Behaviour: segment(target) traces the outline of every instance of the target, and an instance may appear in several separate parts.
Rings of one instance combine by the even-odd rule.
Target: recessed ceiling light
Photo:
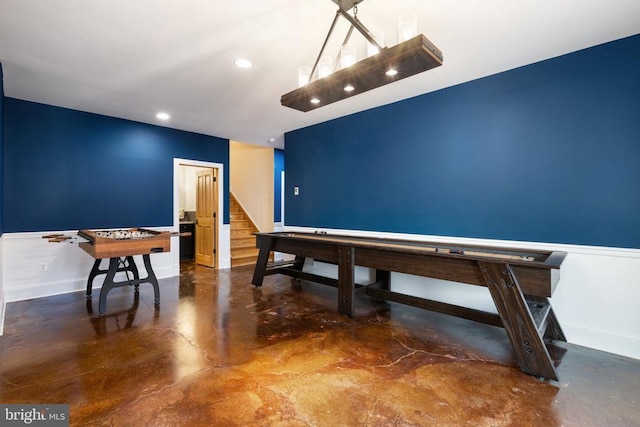
[[[398,71],[394,69],[389,69],[385,74],[390,77],[394,76],[398,74]]]
[[[349,92],[350,92],[354,91],[355,87],[350,84],[349,84],[344,87],[344,91]]]
[[[252,67],[252,65],[251,61],[245,58],[239,58],[234,62],[237,67],[242,68],[248,68]]]
[[[320,102],[321,101],[317,98],[313,98],[309,101],[313,104],[319,104]]]
[[[163,121],[167,121],[170,119],[170,115],[168,113],[164,112],[160,112],[156,114],[156,118]]]

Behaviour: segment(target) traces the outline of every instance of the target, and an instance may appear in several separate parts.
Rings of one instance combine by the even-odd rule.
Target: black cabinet
[[[186,223],[180,223],[179,227],[180,233],[191,233],[191,236],[180,236],[180,260],[191,260],[195,258],[195,223],[191,222]]]

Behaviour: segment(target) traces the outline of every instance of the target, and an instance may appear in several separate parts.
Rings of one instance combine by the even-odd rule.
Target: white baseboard
[[[32,285],[22,286],[18,288],[13,288],[8,291],[7,302],[13,302],[45,297],[81,291],[85,290],[87,278],[76,278],[78,279],[56,281],[36,283]]]
[[[636,337],[621,335],[607,331],[602,331],[597,329],[589,328],[564,322],[561,326],[569,342],[586,347],[597,349],[619,355],[636,359],[640,359],[640,339]]]
[[[7,289],[6,302],[13,302],[59,295],[76,292],[85,292],[87,284],[87,277],[83,277],[57,280],[35,282],[34,284]],[[164,266],[157,268],[154,265],[154,273],[158,279],[162,279],[176,276],[174,275],[172,266]],[[97,277],[92,285],[92,289],[101,289],[104,275]],[[145,277],[146,273],[141,260],[136,260],[136,264],[140,273],[140,277]],[[124,272],[116,274],[116,280],[125,280]],[[103,261],[102,269],[108,268],[108,264]]]

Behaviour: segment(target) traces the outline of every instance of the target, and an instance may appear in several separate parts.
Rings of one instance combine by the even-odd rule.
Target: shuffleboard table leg
[[[256,241],[256,245],[259,249],[258,257],[256,263],[252,280],[252,284],[256,286],[262,286],[263,281],[266,271],[269,258],[273,245],[273,239],[261,236],[257,236]]]
[[[353,318],[354,312],[355,280],[355,248],[341,245],[338,249],[338,268],[339,272],[338,281],[338,305],[339,313]]]
[[[390,276],[391,276],[389,271],[381,270],[376,269],[376,282],[375,282],[379,287],[381,289],[389,291],[390,289]]]
[[[548,379],[558,380],[558,375],[542,338],[539,333],[518,282],[509,264],[500,264],[478,261],[480,268],[497,309],[522,371],[540,377]]]
[[[546,338],[559,341],[566,342],[567,340],[554,312],[551,307],[548,315],[547,322],[548,322],[544,336]]]
[[[296,255],[294,261],[293,269],[298,271],[302,271],[306,260],[306,257],[302,255]]]

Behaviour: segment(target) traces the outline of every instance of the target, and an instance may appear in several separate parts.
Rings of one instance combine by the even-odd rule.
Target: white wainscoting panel
[[[2,237],[2,278],[6,302],[17,301],[85,290],[88,276],[94,262],[93,258],[87,254],[75,243],[50,243],[41,237],[54,232],[38,232],[36,233],[5,233]],[[177,236],[171,236],[171,252],[154,254],[150,257],[157,278],[171,277],[179,274],[179,245]],[[141,275],[146,275],[141,255],[135,258]],[[99,288],[102,282],[99,278],[94,281],[93,288]],[[78,231],[61,231],[55,233],[73,234]],[[107,261],[103,261],[102,267],[107,268]],[[118,273],[119,277],[124,277],[124,273]]]
[[[0,336],[3,331],[5,307],[6,303],[86,290],[87,279],[94,262],[93,258],[78,247],[78,243],[50,243],[41,236],[57,233],[72,235],[77,233],[77,229],[72,231],[55,231],[24,233],[4,233],[0,238]],[[154,272],[159,279],[180,276],[179,237],[175,234],[171,239],[171,252],[154,254],[150,257]],[[219,269],[231,269],[230,242],[230,224],[222,224],[220,228],[220,235],[218,240],[219,262]],[[142,277],[146,275],[141,256],[135,256],[136,263]],[[100,276],[93,281],[93,290],[101,287],[104,276]],[[152,227],[158,231],[176,231],[170,227]],[[101,265],[103,269],[108,267],[108,262],[104,259]],[[120,280],[124,279],[124,273],[118,273],[116,277]]]
[[[230,240],[230,224],[223,224],[219,227],[220,233],[218,240],[218,249],[219,253],[218,257],[219,269],[227,269],[231,268]]]

